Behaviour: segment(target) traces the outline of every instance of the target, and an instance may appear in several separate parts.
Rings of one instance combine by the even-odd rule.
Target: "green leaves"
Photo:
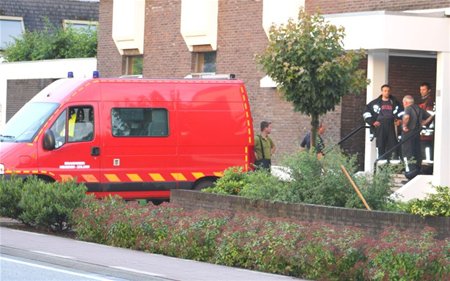
[[[278,90],[283,93],[284,98],[294,104],[294,110],[310,116],[318,117],[334,109],[344,95],[351,93],[358,93],[364,89],[368,83],[364,71],[359,68],[359,62],[365,55],[363,51],[344,51],[343,40],[345,36],[344,28],[332,25],[325,21],[323,17],[318,14],[310,15],[301,10],[297,21],[289,20],[287,24],[278,26],[272,26],[269,35],[269,43],[265,51],[256,59],[266,73],[278,84]]]
[[[443,216],[450,217],[450,188],[445,186],[437,186],[433,188],[435,188],[437,192],[436,194],[431,194],[426,198],[422,200],[416,199],[408,203],[407,211],[413,214],[424,216]]]
[[[22,211],[18,218],[28,225],[45,227],[51,229],[61,231],[70,229],[72,225],[72,215],[75,209],[81,206],[83,198],[85,198],[87,189],[84,185],[80,185],[73,181],[61,183],[47,183],[35,177],[26,179],[23,185],[19,206]]]
[[[84,29],[80,30],[71,28],[70,26],[64,29],[55,27],[47,20],[45,29],[38,31],[25,31],[21,37],[15,39],[14,43],[8,46],[4,52],[6,58],[8,62],[23,61],[31,61],[48,59],[79,58],[95,57],[97,52],[97,34],[96,30],[90,29]]]

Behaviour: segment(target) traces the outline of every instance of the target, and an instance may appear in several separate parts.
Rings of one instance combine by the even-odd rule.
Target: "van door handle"
[[[99,156],[100,154],[100,148],[95,146],[96,147],[92,147],[91,150],[91,155],[94,156]]]

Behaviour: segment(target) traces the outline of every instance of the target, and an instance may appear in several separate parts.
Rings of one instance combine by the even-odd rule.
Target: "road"
[[[49,271],[48,274],[66,274],[64,278],[54,279],[49,278],[44,280],[145,280],[158,281],[169,280],[192,281],[236,281],[240,280],[251,281],[275,281],[300,280],[290,277],[271,274],[176,258],[98,244],[80,241],[72,239],[0,227],[1,273],[1,280],[38,280],[33,270],[38,272]],[[11,276],[7,275],[14,268],[26,268],[30,273],[22,279],[5,279]],[[52,272],[51,268],[60,270]]]
[[[56,281],[60,280],[69,281],[87,280],[100,281],[125,281],[128,279],[113,278],[115,277],[104,274],[95,274],[90,272],[78,270],[71,268],[64,267],[44,262],[12,256],[3,253],[0,257],[0,266],[1,272],[0,277],[1,280],[16,281],[26,280],[43,281]]]

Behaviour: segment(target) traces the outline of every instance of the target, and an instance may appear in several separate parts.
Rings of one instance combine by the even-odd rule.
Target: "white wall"
[[[6,122],[7,89],[7,80],[26,79],[55,79],[67,77],[69,71],[73,72],[75,78],[92,77],[93,71],[97,69],[97,62],[96,58],[83,58],[81,59],[70,59],[48,60],[25,62],[4,63],[0,63],[0,131],[2,130]]]
[[[438,51],[450,52],[450,44],[448,39],[450,34],[449,18],[444,17],[444,12],[442,12],[442,17],[435,17],[417,14],[379,11],[379,12],[350,13],[344,14],[326,15],[326,19],[335,25],[344,27],[346,35],[344,39],[344,47],[347,49],[379,49],[402,50],[427,51],[439,52]]]

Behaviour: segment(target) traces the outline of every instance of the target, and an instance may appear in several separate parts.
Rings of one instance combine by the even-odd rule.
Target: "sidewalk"
[[[185,281],[236,280],[274,281],[301,280],[295,278],[247,270],[195,261],[181,259],[121,248],[113,247],[45,234],[30,232],[9,228],[18,222],[0,217],[0,246],[2,254],[14,255],[27,258],[76,267],[83,266],[85,270],[109,270],[116,274],[120,273],[122,278],[133,280],[181,280]]]

